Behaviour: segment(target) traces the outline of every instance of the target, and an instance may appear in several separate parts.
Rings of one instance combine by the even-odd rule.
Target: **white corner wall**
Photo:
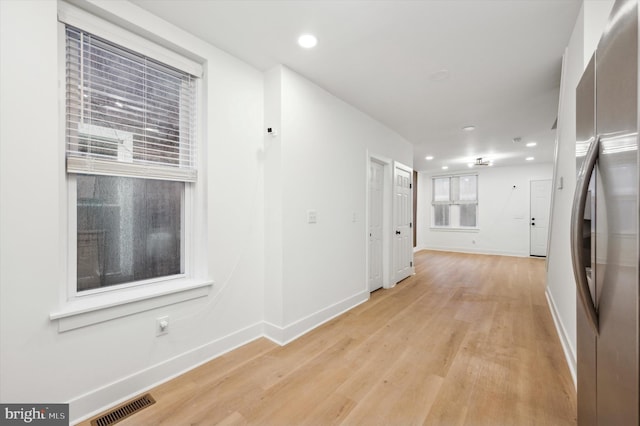
[[[264,256],[263,136],[263,73],[127,2],[93,1],[83,3],[136,31],[147,32],[203,59],[206,71],[205,153],[208,168],[200,175],[207,187],[208,267],[215,284],[209,296],[62,333],[58,332],[56,321],[49,321],[49,314],[59,307],[65,276],[66,253],[60,248],[66,237],[62,227],[66,220],[63,146],[59,138],[59,112],[65,102],[57,96],[59,83],[57,1],[0,1],[0,205],[0,401],[5,402],[71,402],[71,421],[87,416],[263,334]],[[171,333],[160,337],[155,336],[155,318],[161,315],[170,315]]]
[[[272,117],[264,126],[278,128],[278,137],[267,136],[270,145],[265,174],[266,205],[282,211],[282,221],[267,231],[272,237],[267,242],[267,258],[282,256],[268,262],[271,271],[266,278],[266,287],[282,293],[267,295],[266,303],[282,304],[281,315],[271,306],[265,306],[265,312],[273,312],[267,332],[276,341],[285,342],[350,308],[368,299],[366,268],[366,226],[367,154],[376,154],[412,166],[413,146],[384,126],[286,67],[279,66],[267,73],[266,104],[271,108],[278,108],[268,96],[280,97],[279,112],[265,111],[265,116]],[[317,223],[307,223],[307,210],[317,211]]]
[[[443,230],[431,228],[432,177],[443,174],[434,174],[419,173],[418,189],[417,230],[417,250],[426,249],[517,256],[529,256],[529,233],[530,181],[552,179],[552,163],[514,167],[475,168],[470,173],[478,173],[479,231]]]
[[[576,113],[575,90],[584,69],[588,63],[598,43],[613,4],[613,0],[585,0],[575,25],[570,41],[565,53],[563,75],[563,84],[560,91],[560,109],[558,113],[557,157],[555,162],[554,207],[551,218],[552,233],[550,238],[547,277],[547,295],[569,365],[575,380],[576,374],[576,301],[575,282],[572,268],[570,250],[570,218],[576,177],[575,142],[575,125]],[[564,187],[559,190],[559,181],[562,177]]]

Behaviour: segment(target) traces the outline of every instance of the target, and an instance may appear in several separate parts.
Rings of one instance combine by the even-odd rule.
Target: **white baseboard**
[[[500,250],[484,249],[479,248],[477,249],[465,247],[422,247],[419,249],[414,249],[414,252],[422,250],[428,250],[439,251],[452,252],[473,254],[496,255],[502,256],[521,257],[530,257],[530,253],[504,251]]]
[[[576,353],[569,340],[568,335],[559,315],[552,295],[547,286],[545,293],[552,316],[565,356],[575,386],[577,389],[577,368]]]
[[[366,302],[369,298],[369,293],[364,291],[334,304],[284,327],[280,327],[267,322],[260,322],[228,335],[121,379],[70,400],[70,424],[75,424],[81,422],[187,372],[223,354],[233,350],[258,338],[265,337],[282,346],[294,340],[313,329],[362,303]]]
[[[296,339],[304,334],[368,300],[370,296],[369,291],[363,291],[330,306],[322,309],[306,317],[296,321],[286,326],[282,327],[266,322],[264,324],[264,337],[269,339],[280,345],[285,345]]]
[[[70,423],[75,424],[94,416],[108,409],[189,371],[223,354],[263,336],[263,323],[260,322],[218,339],[126,377],[106,385],[69,401],[70,405]]]

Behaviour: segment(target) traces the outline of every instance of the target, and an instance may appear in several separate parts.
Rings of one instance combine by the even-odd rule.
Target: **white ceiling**
[[[496,166],[525,164],[525,156],[535,156],[535,162],[553,161],[555,134],[551,129],[557,114],[561,60],[581,4],[581,0],[395,0],[355,1],[189,0],[132,0],[138,5],[262,70],[283,64],[395,130],[414,145],[414,168],[421,171],[436,170],[447,164],[450,171],[466,169],[469,159],[492,157]],[[319,41],[315,49],[305,50],[296,45],[297,37],[303,33],[314,33]],[[476,130],[467,133],[461,129],[467,125],[476,125]],[[539,143],[533,148],[523,147],[530,140]],[[437,79],[443,69],[449,78]],[[425,155],[433,155],[436,159],[426,162]],[[514,137],[521,137],[523,142],[513,143]]]

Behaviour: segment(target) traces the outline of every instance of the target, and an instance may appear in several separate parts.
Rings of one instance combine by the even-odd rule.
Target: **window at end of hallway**
[[[476,229],[478,225],[478,175],[460,175],[458,176],[440,176],[432,178],[432,193],[431,226],[434,228],[453,229]]]

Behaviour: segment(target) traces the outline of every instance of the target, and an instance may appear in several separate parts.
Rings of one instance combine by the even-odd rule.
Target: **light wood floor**
[[[545,260],[423,251],[416,254],[416,275],[401,282],[393,289],[375,291],[369,301],[283,347],[261,338],[150,391],[158,403],[125,420],[119,425],[332,425],[510,425],[576,425],[575,391],[547,305],[544,293]]]

